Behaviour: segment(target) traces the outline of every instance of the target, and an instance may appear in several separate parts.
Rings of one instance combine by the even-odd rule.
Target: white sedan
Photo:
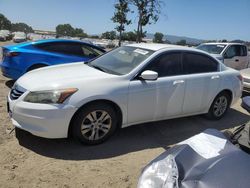
[[[193,115],[200,114],[206,114],[213,119],[219,119],[223,117],[230,105],[240,98],[242,87],[242,78],[238,71],[226,67],[216,59],[205,52],[195,49],[177,46],[160,44],[134,44],[115,49],[90,62],[61,65],[34,70],[26,74],[17,80],[8,97],[8,110],[14,125],[35,135],[48,138],[64,138],[71,134],[83,143],[92,144],[101,143],[113,134],[117,128],[129,126],[135,124]]]

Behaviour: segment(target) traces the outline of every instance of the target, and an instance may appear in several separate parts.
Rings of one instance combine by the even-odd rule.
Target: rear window
[[[183,58],[183,64],[184,72],[187,74],[204,73],[210,72],[214,72],[218,71],[218,64],[216,61],[209,57],[204,55],[193,53],[184,53]]]

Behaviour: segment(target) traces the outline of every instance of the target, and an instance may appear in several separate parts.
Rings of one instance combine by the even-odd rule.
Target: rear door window
[[[203,73],[214,72],[218,71],[218,62],[217,62],[213,59],[210,57],[206,56],[202,54],[191,53],[185,52],[183,55],[183,66],[185,74],[190,74]]]
[[[82,48],[82,45],[78,43],[70,42],[54,42],[50,43],[45,43],[34,45],[38,48],[46,51],[58,53],[70,55],[80,56],[84,57],[85,56]]]

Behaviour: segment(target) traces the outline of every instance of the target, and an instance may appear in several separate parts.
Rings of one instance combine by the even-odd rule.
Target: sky
[[[214,40],[220,40],[224,39],[231,40],[238,39],[250,41],[250,0],[163,0],[164,4],[159,21],[155,24],[148,25],[144,29],[149,33],[161,32],[164,34],[191,37],[199,39]],[[100,34],[106,31],[114,30],[115,24],[110,20],[114,13],[114,4],[117,0],[0,0],[0,13],[4,14],[11,22],[23,22],[31,25],[34,29],[55,31],[55,27],[59,24],[69,23],[74,27],[82,28],[87,34]],[[136,23],[137,19],[136,12],[129,14],[129,18],[132,20],[132,24],[125,29],[128,31],[132,31],[136,29]]]

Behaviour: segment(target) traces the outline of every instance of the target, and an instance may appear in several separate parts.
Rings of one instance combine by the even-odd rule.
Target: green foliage
[[[103,33],[102,32],[101,38],[113,40],[116,39],[116,32],[114,31],[108,31]]]
[[[32,27],[24,23],[12,23],[11,26],[11,30],[12,32],[19,31],[27,33],[33,33],[34,32],[32,28]]]
[[[76,37],[85,38],[89,36],[82,30],[84,29],[79,28],[75,28],[74,35]]]
[[[69,36],[73,37],[75,33],[75,29],[69,24],[60,24],[56,26],[56,32],[58,36]]]
[[[154,35],[154,37],[153,42],[156,43],[163,43],[163,40],[164,34],[160,33],[161,32],[156,32]]]
[[[58,36],[65,36],[76,37],[80,37],[84,38],[88,36],[86,33],[84,33],[83,29],[79,28],[74,28],[69,24],[60,24],[56,26],[56,32]]]
[[[11,28],[11,22],[2,14],[0,14],[0,30],[10,30]]]
[[[182,45],[183,46],[187,45],[186,40],[181,40],[176,43],[178,45]]]
[[[97,35],[92,35],[88,37],[95,39],[99,39],[100,37]]]
[[[119,46],[121,45],[122,33],[123,32],[125,31],[125,25],[127,25],[131,24],[131,20],[128,20],[127,18],[127,14],[130,10],[128,6],[128,1],[126,0],[119,0],[115,5],[115,11],[114,15],[111,19],[114,23],[118,23],[118,24],[115,28],[119,33]]]
[[[135,32],[129,31],[131,32],[126,32],[122,33],[122,40],[132,41],[136,41],[137,36]]]

